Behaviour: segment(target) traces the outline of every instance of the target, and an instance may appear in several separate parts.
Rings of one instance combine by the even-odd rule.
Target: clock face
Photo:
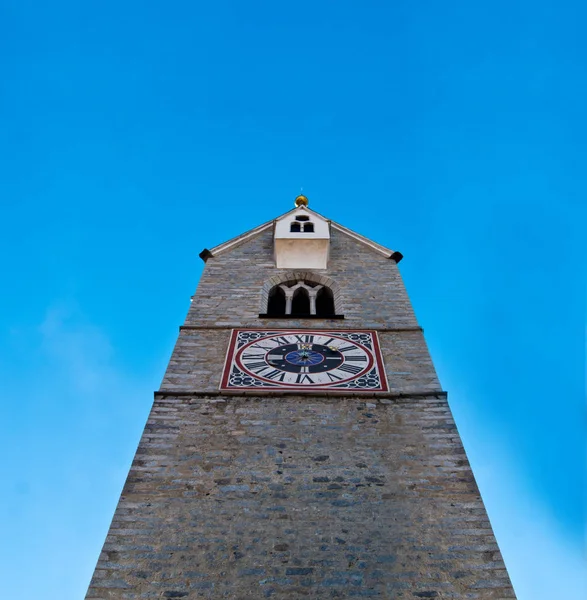
[[[331,390],[355,392],[376,392],[387,391],[387,387],[376,333],[372,331],[276,330],[233,330],[221,385],[222,390],[248,390],[273,389],[302,391],[317,390]]]

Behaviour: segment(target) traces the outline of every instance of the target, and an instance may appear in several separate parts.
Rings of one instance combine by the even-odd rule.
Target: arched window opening
[[[314,232],[314,224],[312,223],[305,223],[303,229],[303,230],[305,233],[310,232]]]
[[[282,316],[286,314],[286,296],[284,291],[281,287],[277,286],[270,291],[269,296],[267,311],[267,314],[273,316]]]
[[[323,287],[318,291],[316,298],[316,316],[331,316],[335,314],[333,294],[329,288]]]
[[[263,317],[323,318],[331,319],[345,318],[336,312],[333,290],[313,279],[289,279],[268,289],[266,299],[266,312],[258,316]]]
[[[292,303],[291,314],[301,316],[310,314],[310,301],[308,293],[305,288],[298,288],[294,293]]]
[[[309,221],[309,217],[307,216],[296,216],[296,221],[298,221],[302,222]]]
[[[301,224],[297,222],[293,222],[290,226],[290,232],[300,232],[301,230]]]

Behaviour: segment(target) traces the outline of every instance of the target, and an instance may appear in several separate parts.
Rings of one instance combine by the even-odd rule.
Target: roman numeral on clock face
[[[296,335],[294,336],[297,341],[301,343],[308,344],[309,344],[313,343],[315,335],[304,334],[306,335],[299,336],[301,335]]]
[[[275,369],[275,370],[268,372],[270,373],[265,373],[263,376],[269,379],[276,381],[284,381],[285,377],[287,373],[286,372]]]
[[[248,369],[253,370],[265,368],[268,368],[268,364],[263,361],[264,362],[251,362],[245,363],[245,365]]]
[[[340,381],[342,378],[330,372],[326,372],[326,376],[327,376],[330,382],[336,381]]]
[[[354,365],[341,364],[343,365],[339,366],[337,370],[342,371],[344,371],[352,374],[355,375],[361,372],[362,368],[358,366]]]
[[[242,359],[245,360],[258,360],[263,359],[265,358],[265,354],[261,353],[252,353],[248,352],[250,353],[243,353],[242,355]]]
[[[341,346],[337,347],[337,350],[340,352],[347,352],[351,350],[356,350],[357,348],[357,346],[353,345],[349,345],[347,346]]]

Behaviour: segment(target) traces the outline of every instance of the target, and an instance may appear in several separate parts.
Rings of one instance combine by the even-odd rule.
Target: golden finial
[[[307,197],[301,194],[296,197],[295,201],[295,205],[296,207],[303,206],[308,206],[309,202]]]

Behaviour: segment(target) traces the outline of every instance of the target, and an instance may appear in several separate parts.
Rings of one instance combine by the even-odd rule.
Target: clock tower
[[[311,210],[306,197],[298,196],[293,210],[214,248],[200,252],[205,268],[150,414],[86,597],[90,600],[167,598],[250,599],[266,598],[505,599],[515,595],[451,413],[397,267],[402,256]]]

